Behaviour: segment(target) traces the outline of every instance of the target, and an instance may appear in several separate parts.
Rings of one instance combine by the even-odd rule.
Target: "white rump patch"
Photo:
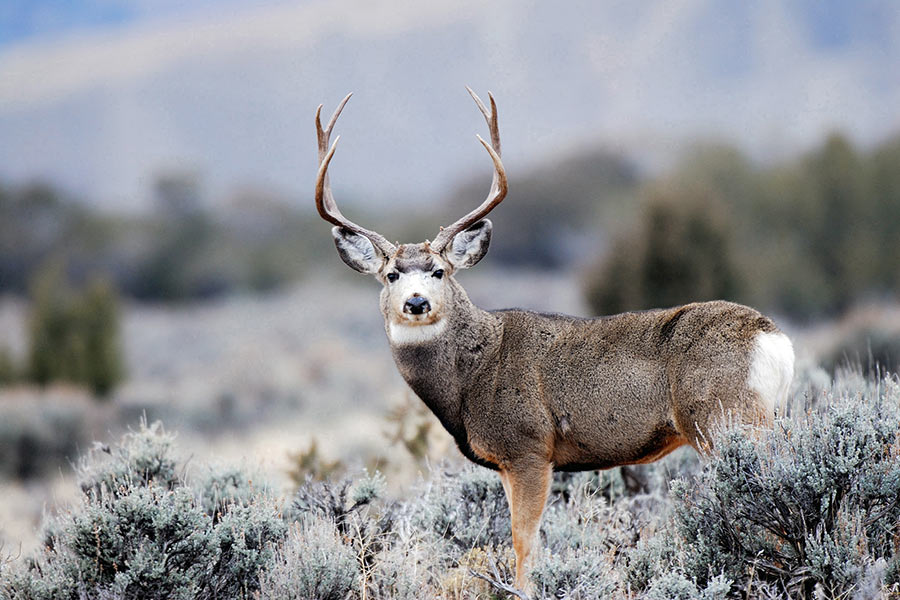
[[[446,328],[447,319],[441,319],[434,323],[425,325],[409,325],[393,323],[389,323],[389,340],[392,344],[401,345],[414,344],[428,342],[443,333]]]
[[[748,387],[757,393],[764,404],[764,408],[768,417],[773,419],[776,408],[782,409],[786,402],[793,376],[794,366],[794,354],[791,341],[785,334],[778,332],[760,333],[755,336],[748,378]]]

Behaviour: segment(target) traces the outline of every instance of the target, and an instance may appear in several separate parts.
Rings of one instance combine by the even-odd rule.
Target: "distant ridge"
[[[312,113],[320,102],[329,109],[348,91],[356,92],[340,126],[343,146],[335,164],[347,203],[439,199],[473,168],[477,176],[486,168],[474,135],[484,125],[468,103],[464,84],[500,98],[505,157],[511,176],[550,155],[589,145],[606,145],[646,160],[664,160],[696,136],[729,139],[757,157],[795,152],[819,141],[828,129],[839,128],[866,145],[900,128],[900,13],[892,2],[835,3],[722,3],[711,0],[635,3],[475,1],[428,3],[347,0],[321,1],[191,13],[190,18],[140,22],[126,27],[52,41],[20,43],[0,49],[0,179],[48,178],[102,207],[139,211],[148,203],[155,173],[186,168],[200,172],[213,199],[236,185],[262,185],[306,204],[311,193],[315,162]]]

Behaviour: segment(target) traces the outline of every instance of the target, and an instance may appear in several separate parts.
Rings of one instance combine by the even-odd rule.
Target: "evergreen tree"
[[[588,300],[595,313],[607,314],[629,310],[667,307],[694,301],[718,299],[735,299],[737,278],[729,237],[730,229],[725,209],[706,195],[677,191],[659,192],[649,201],[637,231],[633,234],[619,238],[605,261],[596,271],[588,285]]]
[[[103,279],[94,279],[83,291],[75,292],[66,283],[64,272],[60,264],[50,264],[39,271],[31,284],[32,306],[29,324],[30,346],[27,370],[28,378],[43,386],[55,381],[65,381],[86,386],[98,397],[105,397],[124,376],[119,339],[119,319],[116,296],[111,285]]]

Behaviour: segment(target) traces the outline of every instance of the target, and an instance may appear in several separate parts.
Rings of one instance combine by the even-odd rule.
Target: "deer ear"
[[[484,218],[455,236],[444,252],[445,258],[457,269],[464,269],[473,266],[479,262],[487,252],[491,238],[492,224],[490,220]]]
[[[336,226],[332,228],[332,233],[339,256],[348,266],[359,272],[367,274],[377,274],[384,263],[384,257],[374,246],[368,238],[341,227]]]

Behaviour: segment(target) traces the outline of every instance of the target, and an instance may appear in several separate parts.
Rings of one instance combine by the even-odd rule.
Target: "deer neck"
[[[386,319],[386,329],[394,359],[400,373],[413,391],[423,400],[451,434],[459,440],[465,436],[462,420],[463,403],[473,389],[482,389],[486,383],[494,379],[498,366],[497,359],[502,338],[502,322],[498,317],[475,306],[461,287],[455,283],[446,315],[426,333],[420,334],[408,331],[398,334],[398,327]]]

